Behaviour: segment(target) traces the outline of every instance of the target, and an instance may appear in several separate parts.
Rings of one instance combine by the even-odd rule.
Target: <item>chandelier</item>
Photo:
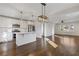
[[[46,22],[48,18],[45,14],[46,9],[45,11],[46,4],[45,3],[41,3],[42,7],[42,15],[38,16],[38,21],[42,22]]]

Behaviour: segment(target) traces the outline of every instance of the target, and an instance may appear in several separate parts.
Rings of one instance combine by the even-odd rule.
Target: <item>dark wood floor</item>
[[[48,42],[47,44],[47,41],[45,46],[42,46],[42,41],[40,40],[43,40],[39,38],[38,37],[36,41],[22,46],[18,47],[16,47],[16,41],[15,40],[8,42],[4,43],[0,43],[0,56],[16,56],[14,55],[21,56],[79,56],[79,36],[74,36],[60,35],[55,35],[54,37],[55,41],[54,42],[59,46],[56,48],[52,47]],[[52,37],[51,36],[47,38],[51,39],[49,40],[52,40]]]
[[[41,39],[38,39],[38,37],[36,42],[34,42],[18,47],[16,47],[16,55],[21,56],[79,56],[79,37],[77,36],[71,36],[59,35],[55,35],[55,39],[54,37],[55,41],[54,42],[59,45],[58,46],[57,48],[52,47],[50,44],[46,43],[46,47],[44,47],[43,48],[42,43]],[[51,35],[49,38],[51,39]]]
[[[14,40],[12,41],[7,42],[3,43],[0,43],[0,56],[15,56],[16,54],[16,41]]]

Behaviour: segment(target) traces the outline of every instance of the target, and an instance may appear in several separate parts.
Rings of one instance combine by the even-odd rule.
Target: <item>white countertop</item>
[[[13,34],[32,34],[33,33],[34,34],[36,32],[13,32]]]

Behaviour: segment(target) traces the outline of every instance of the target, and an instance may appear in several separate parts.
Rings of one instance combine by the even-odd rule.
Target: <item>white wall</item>
[[[61,24],[56,24],[55,27],[55,34],[62,34],[71,35],[75,35],[79,36],[79,22],[71,22],[67,23]],[[68,31],[63,31],[59,28],[63,25],[67,25],[65,26],[74,25],[74,30],[72,32],[71,30],[67,32]]]
[[[11,24],[11,20],[7,18],[0,17],[0,42],[2,42],[11,41],[12,39],[12,35],[11,30],[12,32]]]
[[[1,17],[0,18],[0,28],[1,28],[6,28],[4,27],[9,28],[13,29],[12,28],[12,24],[20,24],[20,28],[21,26],[20,30],[23,32],[26,32],[24,31],[28,32],[27,31],[28,26],[26,25],[28,25],[26,21],[22,21],[14,19],[7,18]],[[1,30],[1,29],[0,30],[1,33],[3,30],[6,31],[6,29]],[[10,32],[12,31],[11,29]]]
[[[12,31],[13,27],[12,29],[12,24],[20,24],[20,28],[21,27],[19,30],[23,32],[27,32],[27,22],[25,21],[21,21],[13,19],[8,18],[0,17],[0,42],[9,41],[13,40],[12,39]],[[3,39],[4,39],[4,40],[3,41]]]
[[[50,23],[45,23],[45,36],[49,36],[54,35],[54,24]],[[39,22],[37,22],[35,26],[36,26],[36,36],[41,38],[43,34],[43,24]]]
[[[14,20],[14,18],[11,22],[11,26],[13,24],[20,24],[20,29],[18,29],[22,32],[27,32],[28,30],[28,23],[26,21]]]
[[[41,38],[42,34],[42,23],[38,22],[35,23],[35,24],[36,36],[36,37]]]
[[[46,31],[45,34],[46,32],[46,36],[49,36],[54,35],[54,24],[50,23],[46,23],[46,29],[45,27]]]
[[[47,23],[46,26],[46,31],[45,32],[47,37],[50,36],[52,36],[52,40],[54,41],[54,24],[52,23]]]
[[[11,29],[6,29],[8,28],[4,29],[1,30],[2,29],[0,29],[0,33],[1,32],[3,31],[4,32],[8,32],[8,31],[11,32],[12,32],[12,24],[20,24],[20,28],[21,26],[20,31],[23,32],[27,32],[28,30],[28,25],[27,27],[28,23],[29,22],[23,21],[21,21],[13,19],[8,18],[0,17],[0,27],[1,28],[1,27],[7,27]],[[50,23],[46,23],[45,26],[45,32],[46,36],[49,36],[54,35],[54,24]],[[43,33],[43,27],[42,26],[43,24],[39,22],[35,22],[34,25],[35,23],[35,28],[36,32],[35,30],[36,36],[41,38],[41,37]],[[7,31],[6,31],[6,30],[7,30]]]

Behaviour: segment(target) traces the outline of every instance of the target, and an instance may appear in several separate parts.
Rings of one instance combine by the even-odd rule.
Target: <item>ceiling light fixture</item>
[[[46,27],[45,29],[46,25],[45,26],[46,23],[48,18],[45,14],[46,9],[45,11],[46,4],[45,3],[41,3],[42,7],[42,15],[38,16],[38,21],[41,22],[42,26],[42,46],[45,50],[46,48],[46,38],[45,40],[46,36]]]
[[[20,27],[23,23],[22,24],[23,17],[23,13],[24,12],[20,11]]]
[[[62,21],[61,19],[61,23],[64,23],[63,19]]]
[[[32,15],[32,17],[31,21],[28,21],[29,26],[30,25],[34,25],[34,18],[33,20],[34,15]]]
[[[42,22],[46,22],[48,18],[45,14],[46,9],[45,11],[46,4],[45,3],[41,3],[42,7],[42,15],[38,16],[38,21]]]

